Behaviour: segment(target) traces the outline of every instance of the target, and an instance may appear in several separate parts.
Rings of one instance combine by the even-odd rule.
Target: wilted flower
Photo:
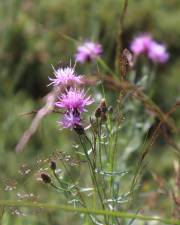
[[[68,67],[64,68],[60,68],[56,70],[53,67],[54,71],[55,78],[50,78],[48,79],[52,82],[49,85],[53,84],[54,86],[58,86],[60,85],[64,87],[73,86],[75,85],[73,84],[79,84],[83,83],[82,78],[82,76],[77,76],[75,72],[75,69],[71,67]]]
[[[85,108],[88,104],[89,105],[93,103],[93,101],[90,96],[86,97],[84,91],[85,90],[79,90],[71,88],[70,90],[66,91],[66,93],[61,94],[60,98],[59,96],[59,101],[55,103],[56,106],[60,108],[66,109],[67,111],[71,111],[78,110],[76,111],[80,112],[86,111]]]
[[[102,51],[102,47],[99,43],[95,43],[90,41],[86,41],[84,44],[80,45],[77,49],[77,53],[75,54],[75,58],[77,62],[84,63],[88,61],[94,60],[95,59],[99,56],[100,56],[103,50]]]
[[[148,53],[148,57],[154,62],[159,63],[166,63],[169,58],[169,55],[167,51],[165,46],[154,41],[153,41],[150,46],[149,49]]]
[[[152,37],[148,34],[143,34],[135,38],[132,42],[130,46],[131,51],[136,55],[138,55],[143,53],[147,53],[149,50],[149,46],[150,48],[151,44],[153,41]]]
[[[71,111],[73,112],[70,111],[70,112],[67,111],[64,115],[63,119],[58,123],[61,125],[65,128],[73,128],[77,126],[78,124],[80,127],[81,123],[80,113],[79,115],[79,113],[74,111],[75,112]]]

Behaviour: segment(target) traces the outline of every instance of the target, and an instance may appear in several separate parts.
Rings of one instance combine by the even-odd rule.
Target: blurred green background
[[[57,197],[49,192],[47,197],[47,188],[31,179],[19,178],[18,169],[24,163],[30,165],[39,157],[45,156],[58,149],[68,152],[74,142],[74,138],[70,131],[59,131],[56,122],[58,119],[58,115],[52,115],[45,118],[42,122],[38,130],[26,147],[23,152],[18,155],[15,152],[15,147],[19,139],[23,133],[29,126],[33,116],[22,116],[21,113],[29,112],[35,109],[39,109],[42,104],[41,97],[45,96],[50,89],[47,85],[48,83],[48,76],[52,76],[52,71],[51,64],[56,65],[61,61],[68,64],[71,58],[73,62],[76,45],[62,36],[64,34],[78,40],[92,39],[101,43],[104,49],[103,57],[113,70],[116,53],[117,38],[120,16],[122,12],[124,0],[68,0],[35,1],[31,0],[0,0],[0,103],[1,107],[0,118],[0,151],[1,189],[0,198],[4,199],[4,184],[6,179],[19,179],[20,189],[23,183],[23,190],[30,192],[34,191],[36,195],[40,195],[40,199],[52,202],[54,202]],[[167,64],[159,67],[155,83],[153,88],[155,93],[153,99],[164,111],[168,111],[175,102],[179,99],[180,87],[180,0],[129,0],[127,12],[124,23],[123,44],[123,48],[128,47],[133,37],[142,32],[148,32],[152,34],[155,39],[166,44],[171,58]],[[172,162],[176,157],[170,148],[163,143],[158,143],[155,148],[155,151],[160,148],[160,151],[152,156],[150,165],[154,170],[162,175],[166,176],[172,172]],[[26,224],[72,224],[76,215],[63,220],[63,223],[59,222],[58,214],[48,215],[37,219],[37,215],[32,213],[30,221],[25,217],[18,218],[12,223],[11,218],[5,214],[4,224],[23,224],[26,220]],[[80,66],[78,70],[83,72],[92,70],[91,65]],[[180,122],[180,117],[178,111],[173,116],[176,120],[177,127]],[[160,158],[162,164],[157,165],[156,161]],[[7,197],[11,196],[11,192],[6,192]]]

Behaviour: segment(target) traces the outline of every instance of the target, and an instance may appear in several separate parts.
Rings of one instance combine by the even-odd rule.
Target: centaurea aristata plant
[[[98,106],[93,98],[84,89],[84,76],[80,76],[75,71],[75,67],[62,68],[54,69],[55,78],[49,78],[50,84],[60,88],[60,92],[55,105],[56,109],[61,110],[61,117],[58,122],[59,127],[73,130],[77,136],[77,141],[81,146],[84,152],[75,152],[80,160],[85,160],[88,165],[88,171],[86,177],[85,187],[84,188],[79,185],[72,184],[68,185],[61,180],[56,173],[56,166],[55,162],[51,162],[51,168],[60,185],[58,188],[66,193],[66,197],[69,203],[74,199],[77,207],[81,206],[88,208],[93,206],[97,209],[116,211],[124,209],[130,210],[135,190],[139,188],[138,178],[137,175],[142,172],[142,166],[135,172],[127,171],[126,162],[130,156],[141,147],[143,141],[143,137],[150,127],[154,120],[154,116],[145,111],[142,111],[142,105],[127,98],[126,94],[121,94],[117,101],[117,105],[108,107],[105,96],[100,101]],[[166,51],[165,47],[155,42],[150,35],[144,35],[135,39],[132,43],[130,47],[136,58],[141,54],[145,54],[153,62],[158,63],[165,63],[168,59],[169,55]],[[83,63],[87,61],[95,60],[102,53],[102,48],[100,44],[89,42],[85,42],[82,46],[78,47],[76,57],[77,62]],[[99,216],[95,216],[89,213],[89,217],[85,217],[89,224],[119,224],[123,221],[109,215]],[[135,72],[135,69],[132,74],[129,74],[129,78],[136,84],[146,87],[143,82],[144,77],[131,79]],[[49,183],[55,187],[48,175],[43,173],[41,176],[45,183]],[[94,115],[87,110],[92,103],[97,105]],[[123,177],[127,177],[126,186],[125,188],[121,181]],[[129,120],[124,120],[124,114],[129,116]],[[92,198],[87,197],[85,189]],[[135,117],[141,112],[141,117]],[[74,197],[74,190],[76,190],[76,194]],[[122,109],[122,102],[124,105]]]
[[[54,72],[54,76],[49,78],[50,84],[54,88],[58,88],[58,95],[54,104],[55,109],[61,114],[58,123],[62,133],[67,128],[74,134],[77,146],[73,151],[71,156],[61,152],[57,153],[58,157],[53,158],[50,163],[49,170],[41,173],[41,179],[47,184],[59,191],[64,198],[63,200],[68,206],[73,204],[74,208],[70,207],[71,211],[78,211],[86,214],[87,216],[81,216],[83,224],[109,225],[122,224],[131,224],[135,218],[138,218],[137,214],[144,205],[138,206],[135,201],[140,199],[136,195],[141,187],[140,178],[145,165],[144,160],[148,152],[147,143],[143,146],[145,136],[155,120],[155,112],[161,120],[162,113],[157,110],[144,92],[148,93],[148,87],[152,85],[151,72],[149,67],[148,73],[143,73],[140,77],[136,70],[136,64],[139,56],[143,54],[155,64],[167,62],[169,55],[164,46],[159,44],[149,35],[144,35],[133,40],[130,46],[133,55],[130,57],[123,55],[125,64],[119,66],[126,67],[130,58],[134,60],[134,64],[130,71],[123,75],[125,82],[120,79],[121,74],[105,74],[101,82],[113,89],[113,93],[108,91],[104,85],[101,95],[98,84],[100,79],[98,75],[92,85],[98,89],[94,92],[102,97],[97,101],[97,95],[89,94],[85,89],[85,85],[92,84],[91,79],[86,75],[80,75],[75,71],[75,67],[60,67],[57,69],[53,68]],[[94,61],[99,57],[102,52],[102,48],[100,44],[89,42],[85,42],[82,46],[78,47],[76,57],[77,62],[82,63],[89,61]],[[74,169],[71,165],[78,165],[79,178],[73,176]],[[59,157],[62,164],[59,172],[58,163]],[[107,103],[110,101],[107,97],[108,95],[111,96],[111,105]],[[117,218],[116,213],[125,211]],[[144,108],[142,102],[148,106],[148,110]],[[94,105],[94,110],[90,111],[90,105]],[[128,161],[134,157],[130,166]],[[106,73],[112,70],[110,69],[101,72]],[[132,54],[127,49],[124,53]],[[134,212],[133,215],[125,215]],[[62,173],[63,167],[65,172]],[[136,166],[132,165],[133,162]]]
[[[95,101],[84,89],[84,76],[80,76],[75,71],[75,67],[62,68],[54,69],[55,78],[49,78],[50,84],[60,88],[60,92],[55,105],[56,109],[61,110],[61,117],[58,122],[59,127],[73,130],[77,136],[77,142],[81,145],[83,152],[76,151],[74,155],[78,155],[78,159],[87,161],[88,167],[88,171],[86,177],[85,188],[81,187],[81,181],[76,185],[68,185],[61,180],[56,173],[56,163],[52,161],[50,167],[58,181],[60,186],[58,188],[66,193],[66,197],[69,203],[74,199],[77,207],[82,206],[86,208],[92,207],[98,209],[114,211],[125,210],[133,210],[132,205],[134,194],[139,187],[139,176],[143,167],[143,163],[134,172],[130,172],[127,168],[126,163],[131,155],[139,149],[143,142],[143,138],[154,121],[154,115],[145,110],[142,110],[142,104],[136,100],[129,99],[124,91],[119,96],[117,100],[117,104],[108,107],[107,101],[104,94],[98,105]],[[158,43],[148,34],[143,35],[135,38],[131,43],[130,48],[134,56],[134,64],[142,53],[149,58],[152,63],[166,63],[169,57],[167,52],[165,46]],[[102,52],[102,45],[91,42],[86,42],[77,48],[77,52],[75,56],[77,62],[82,63],[96,60]],[[96,216],[90,213],[86,218],[87,224],[120,224],[125,221],[108,215],[100,216]],[[151,85],[149,77],[152,74],[149,72],[138,78],[135,69],[128,74],[130,80],[134,85],[141,86],[144,90]],[[53,183],[46,173],[41,176],[45,183]],[[93,103],[97,106],[94,114],[90,113],[87,109]],[[127,178],[125,187],[122,182],[123,177]],[[124,120],[124,115],[129,117]],[[76,190],[76,196],[72,190]],[[88,190],[88,196],[84,193]],[[88,198],[89,194],[93,198]],[[118,79],[114,82],[118,83]],[[138,116],[141,112],[141,117]]]

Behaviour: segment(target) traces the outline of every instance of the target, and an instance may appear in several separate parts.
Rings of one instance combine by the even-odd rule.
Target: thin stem
[[[79,196],[79,198],[83,204],[85,208],[86,206],[86,204],[83,198],[83,197],[80,192],[79,189],[75,183],[75,182],[71,174],[68,170],[67,167],[63,161],[61,161],[69,177],[74,185]]]
[[[96,164],[95,151],[94,147],[91,142],[87,135],[85,133],[85,137],[89,144],[90,144],[93,154],[93,160],[94,158],[93,164],[94,170],[96,168]]]
[[[64,183],[62,182],[61,181],[55,171],[56,170],[53,170],[53,174],[54,176],[57,180],[61,187],[62,185],[63,188],[64,190]],[[71,191],[66,189],[65,190],[65,195],[68,200],[68,193],[66,193]]]
[[[50,185],[51,186],[56,189],[64,192],[67,192],[68,190],[62,188],[57,186],[51,182]]]
[[[108,123],[109,127],[109,129],[107,125],[107,129],[109,130],[109,172],[112,173],[113,171],[113,163],[114,155],[113,157],[114,152],[112,144],[113,142],[112,130],[111,123],[109,116],[108,117]],[[113,184],[113,176],[110,176],[109,184],[110,188],[110,195],[112,194]]]
[[[99,123],[99,121],[97,118],[97,123],[98,129],[99,133],[98,131],[99,146],[99,159],[101,171],[103,168],[102,162],[101,147],[101,134],[102,128],[101,119]]]
[[[68,174],[68,175],[70,178],[76,189],[78,196],[79,194],[80,203],[81,203],[83,207],[87,208],[86,202],[85,201],[79,190],[79,189],[75,183],[75,182],[71,174],[68,170],[64,162],[62,161],[61,161],[65,169]],[[91,215],[89,215],[89,216],[91,220],[93,224],[94,222]]]
[[[99,191],[99,187],[96,177],[96,173],[95,175],[93,165],[87,151],[86,146],[83,142],[81,138],[81,135],[79,135],[80,142],[82,146],[87,159],[89,163],[87,164],[89,164],[89,168],[91,176],[91,178],[93,182],[94,183],[98,193],[101,204],[103,209],[105,209],[105,208],[101,194],[100,189]],[[105,220],[107,225],[107,220],[105,215]]]
[[[155,216],[156,217],[151,216],[139,215],[136,214],[123,212],[106,210],[93,209],[83,208],[75,208],[75,207],[58,204],[59,205],[54,204],[40,203],[26,202],[18,201],[0,200],[0,205],[3,206],[8,206],[20,207],[37,208],[41,208],[45,210],[60,210],[68,212],[77,212],[87,214],[101,215],[105,215],[125,219],[136,219],[144,221],[155,221],[170,225],[180,225],[180,220],[168,219]]]

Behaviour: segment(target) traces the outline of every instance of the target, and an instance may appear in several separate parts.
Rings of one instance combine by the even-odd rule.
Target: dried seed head
[[[45,173],[41,173],[41,179],[42,179],[44,183],[51,183],[51,179],[49,175]]]

